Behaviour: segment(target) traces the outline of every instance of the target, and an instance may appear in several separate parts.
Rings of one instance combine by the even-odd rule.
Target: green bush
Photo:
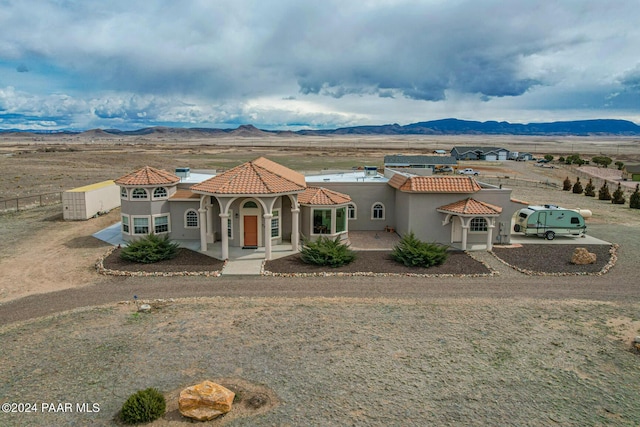
[[[422,267],[426,268],[443,264],[446,260],[448,256],[447,247],[436,243],[431,243],[423,242],[415,237],[414,233],[411,232],[404,235],[400,241],[394,247],[391,256],[395,261],[402,263],[406,266],[413,267]]]
[[[624,204],[626,200],[625,196],[624,198],[624,193],[621,187],[621,183],[618,183],[618,187],[617,188],[614,192],[612,196],[611,202],[614,204]]]
[[[579,177],[578,177],[575,184],[573,185],[572,192],[575,194],[582,194],[583,192],[583,188],[581,183]]]
[[[166,407],[166,402],[163,394],[153,387],[148,389],[139,391],[129,397],[124,403],[120,412],[120,419],[126,424],[134,424],[150,422],[159,418],[165,413]]]
[[[640,184],[636,184],[635,190],[630,197],[630,208],[639,209],[640,209]]]
[[[589,181],[585,187],[584,192],[585,196],[591,197],[595,197],[595,188],[593,184],[592,180],[590,177]]]
[[[616,165],[618,170],[622,170],[624,166],[624,163],[620,161],[616,161],[614,164]]]
[[[303,240],[303,244],[300,253],[302,261],[306,263],[322,266],[328,266],[335,268],[349,263],[356,259],[356,253],[348,247],[348,245],[341,243],[339,236],[333,240],[327,237],[321,236],[314,241]]]
[[[598,197],[599,200],[611,200],[611,195],[608,186],[607,182],[605,181],[602,186],[599,190]]]
[[[568,176],[563,182],[563,189],[564,191],[568,191],[571,190],[572,186],[571,180],[570,180]]]
[[[173,258],[178,254],[179,244],[170,241],[167,235],[160,237],[154,234],[149,235],[132,242],[122,249],[120,257],[128,261],[143,263],[153,263]]]

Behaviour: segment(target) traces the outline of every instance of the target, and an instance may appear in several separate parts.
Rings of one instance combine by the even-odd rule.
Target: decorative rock
[[[147,304],[143,304],[139,306],[138,311],[139,312],[149,312],[151,309],[152,308],[151,305]]]
[[[179,398],[179,411],[183,416],[200,421],[207,421],[215,418],[222,414],[229,412],[232,408],[235,393],[220,385],[209,381],[205,381],[201,383],[187,388],[181,391]]]
[[[576,248],[572,256],[571,263],[574,264],[581,265],[592,264],[596,262],[597,256],[595,253],[591,253],[585,248]]]

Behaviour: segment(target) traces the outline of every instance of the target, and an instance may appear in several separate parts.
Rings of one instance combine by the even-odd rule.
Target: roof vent
[[[365,171],[365,176],[368,177],[373,177],[377,176],[377,166],[366,166],[364,167]]]
[[[180,167],[175,169],[175,173],[179,178],[184,179],[190,177],[190,168],[188,167]]]

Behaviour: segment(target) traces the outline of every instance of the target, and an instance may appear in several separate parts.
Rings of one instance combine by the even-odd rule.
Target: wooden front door
[[[258,217],[254,215],[255,216],[247,216],[242,217],[244,218],[244,247],[258,247]]]

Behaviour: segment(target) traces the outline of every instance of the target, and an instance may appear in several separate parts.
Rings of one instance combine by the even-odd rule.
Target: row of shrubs
[[[414,233],[410,232],[405,235],[394,247],[391,253],[391,258],[398,262],[410,267],[421,267],[426,268],[443,264],[448,257],[447,246],[434,243],[423,242],[415,237]],[[356,259],[356,253],[348,245],[341,242],[338,237],[334,239],[322,236],[314,241],[305,240],[300,253],[301,259],[305,263],[336,268],[348,264]]]
[[[591,178],[584,188],[583,187],[579,177],[576,178],[576,182],[574,183],[567,177],[563,183],[563,191],[571,191],[575,194],[583,194],[589,197],[596,197],[595,188]],[[625,204],[626,199],[620,183],[618,183],[617,189],[611,194],[609,190],[608,183],[605,181],[598,191],[598,199],[601,200],[610,201],[614,204]],[[631,208],[640,209],[640,184],[637,184],[634,192],[630,197],[629,204]]]

